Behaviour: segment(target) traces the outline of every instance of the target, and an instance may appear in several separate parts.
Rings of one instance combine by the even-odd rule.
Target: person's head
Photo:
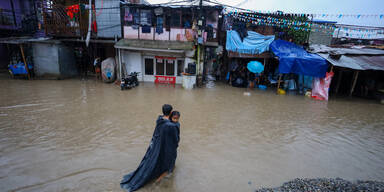
[[[164,104],[162,107],[162,111],[164,116],[167,117],[169,117],[171,113],[173,108],[172,107],[172,106],[168,104]]]
[[[173,122],[177,123],[179,120],[180,116],[180,112],[176,111],[173,111],[170,116],[170,120]]]

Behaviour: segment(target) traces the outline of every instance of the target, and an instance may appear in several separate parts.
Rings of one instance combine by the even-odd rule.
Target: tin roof
[[[313,45],[310,47],[310,51],[319,55],[335,66],[353,69],[358,70],[384,70],[384,50],[375,49],[369,48],[334,48],[323,45]]]
[[[175,51],[179,52],[181,51],[182,52],[186,50],[191,50],[195,47],[193,42],[173,41],[152,40],[150,40],[128,39],[122,39],[115,44],[115,48],[122,49],[140,50],[165,51],[173,52]]]

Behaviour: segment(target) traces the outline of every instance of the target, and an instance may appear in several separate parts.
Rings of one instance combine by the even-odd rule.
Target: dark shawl
[[[120,184],[122,188],[128,191],[134,191],[138,189],[148,182],[159,177],[162,173],[167,172],[172,172],[174,167],[177,155],[177,150],[179,139],[179,123],[173,123],[168,120],[163,119],[160,115],[156,122],[156,126],[150,145],[147,150],[147,151],[138,168],[134,171],[124,176]]]

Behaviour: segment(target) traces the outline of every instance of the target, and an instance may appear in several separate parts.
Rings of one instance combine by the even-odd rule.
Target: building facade
[[[123,34],[123,39],[116,43],[115,47],[118,51],[120,60],[119,64],[121,71],[121,75],[124,76],[132,72],[140,72],[139,80],[146,82],[171,83],[181,84],[183,78],[182,74],[188,66],[195,66],[195,71],[202,73],[204,67],[203,56],[205,48],[218,45],[219,15],[221,11],[221,7],[207,6],[203,6],[202,17],[199,16],[199,6],[185,6],[173,7],[157,6],[138,4],[126,4],[121,6],[121,19]]]

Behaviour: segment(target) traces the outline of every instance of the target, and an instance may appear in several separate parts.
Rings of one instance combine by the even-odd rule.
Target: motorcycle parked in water
[[[128,89],[130,89],[134,87],[139,85],[139,82],[137,77],[139,73],[140,72],[132,72],[126,77],[122,78],[120,86],[121,88],[121,90]]]

